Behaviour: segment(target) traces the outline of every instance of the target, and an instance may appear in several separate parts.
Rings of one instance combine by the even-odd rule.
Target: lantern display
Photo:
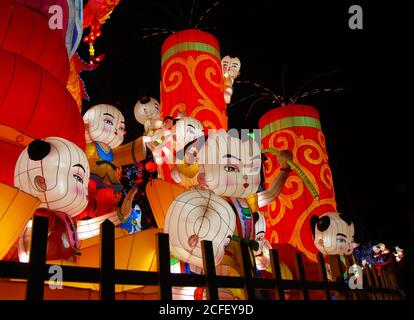
[[[318,195],[315,199],[300,177],[295,172],[290,175],[279,197],[267,207],[268,240],[273,243],[289,243],[295,246],[312,260],[316,260],[316,249],[313,242],[312,233],[309,225],[311,216],[336,211],[336,205],[332,175],[329,165],[325,142],[325,138],[321,128],[319,117],[317,110],[309,106],[299,105],[288,105],[273,109],[261,117],[258,124],[261,130],[262,150],[269,148],[280,150],[290,150],[293,154],[293,159],[301,168],[315,188]],[[280,171],[280,167],[272,154],[265,154],[268,158],[264,165],[265,185],[269,185]]]
[[[0,2],[0,49],[16,53],[33,62],[36,63],[66,86],[69,72],[69,63],[67,51],[59,30],[49,28],[48,19],[40,13],[23,6],[12,1],[7,0]]]
[[[91,168],[91,177],[89,185],[89,192],[90,196],[87,210],[80,215],[79,219],[86,217],[93,218],[109,213],[115,210],[122,196],[123,187],[120,182],[120,166],[134,163],[145,159],[146,154],[146,150],[141,137],[127,144],[121,146],[124,138],[125,130],[125,121],[124,117],[120,111],[112,105],[102,104],[91,107],[83,116],[85,124],[85,138],[88,144],[85,152]]]
[[[13,0],[19,3],[30,9],[37,12],[43,16],[48,20],[51,19],[55,23],[62,27],[55,30],[61,34],[60,35],[66,45],[68,57],[72,57],[78,47],[82,37],[83,27],[83,0]],[[58,9],[52,6],[57,6]],[[61,13],[61,17],[58,15]]]
[[[39,138],[47,136],[59,136],[75,143],[81,148],[85,148],[84,125],[75,102],[62,83],[38,65],[12,52],[0,50],[0,64],[2,68],[0,75],[0,112],[2,116],[0,124],[11,129],[19,131],[24,135],[34,138]],[[2,153],[7,155],[0,158],[0,181],[12,186],[14,165],[18,156],[23,149],[17,145],[23,136],[17,135],[15,143],[11,143],[4,138],[0,138]]]
[[[79,114],[82,110],[82,99],[89,100],[89,97],[86,92],[85,85],[80,75],[81,72],[86,70],[90,71],[89,65],[82,60],[76,53],[70,60],[70,70],[68,79],[66,87],[69,92],[75,100],[78,106]]]
[[[206,129],[212,128],[217,129],[222,128],[227,129],[227,120],[226,105],[224,99],[224,83],[223,79],[219,46],[217,39],[213,36],[203,31],[190,29],[174,33],[166,39],[162,46],[161,53],[161,109],[162,117],[169,116],[176,117],[179,112],[185,112],[188,116],[193,117],[200,121]]]
[[[241,64],[240,60],[236,57],[233,58],[229,56],[225,56],[221,61],[222,65],[224,81],[225,85],[225,90],[224,95],[226,104],[230,104],[231,100],[231,97],[233,93],[233,85],[235,80],[240,74]]]
[[[184,261],[201,268],[203,267],[201,244],[201,240],[208,240],[212,241],[215,261],[216,265],[220,263],[224,255],[224,249],[229,243],[234,231],[236,222],[236,217],[233,210],[227,201],[211,192],[196,190],[191,190],[183,193],[178,196],[169,207],[165,221],[164,232],[168,233],[170,237],[170,248],[173,255]]]
[[[87,205],[89,174],[89,166],[84,152],[74,144],[62,138],[52,137],[41,140],[33,140],[17,159],[14,175],[14,185],[23,191],[39,199],[40,203],[35,215],[49,217],[49,227],[47,259],[73,259],[78,252],[79,245],[75,226],[71,218],[81,212]],[[19,255],[24,262],[28,256],[31,228],[28,224],[19,242]]]
[[[160,122],[160,107],[158,102],[156,99],[149,97],[143,97],[138,101],[134,107],[134,114],[135,118],[140,124],[144,125],[145,133],[146,135],[150,135],[150,129],[154,129],[154,121],[155,122]]]
[[[330,213],[326,213],[320,216],[312,216],[311,221],[311,226],[314,238],[314,243],[318,250],[325,255],[350,255],[355,247],[354,236],[355,231],[353,222],[343,214],[335,212]]]
[[[40,203],[39,199],[16,188],[0,183],[0,257],[0,261],[4,257],[17,240],[20,234],[35,211]]]

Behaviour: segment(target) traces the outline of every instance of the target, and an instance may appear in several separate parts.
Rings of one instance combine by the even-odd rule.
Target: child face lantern
[[[87,207],[88,199],[89,165],[86,157],[83,151],[70,141],[60,138],[54,137],[50,137],[42,140],[34,140],[20,155],[15,166],[14,181],[15,186],[27,193],[32,195],[40,199],[41,203],[39,207],[55,211],[60,211],[74,217]]]
[[[160,107],[158,101],[153,98],[149,97],[144,97],[137,102],[134,108],[134,115],[136,120],[140,123],[144,125],[147,121],[156,120],[160,119]]]
[[[236,57],[233,58],[229,56],[225,56],[222,60],[222,65],[223,73],[225,76],[229,76],[230,78],[234,80],[240,74],[241,64],[240,60]]]
[[[204,128],[200,121],[192,117],[183,116],[185,117],[180,118],[176,121],[174,126],[171,128],[171,132],[174,138],[175,144],[175,150],[181,150],[189,143],[200,137],[204,135]]]
[[[85,125],[85,137],[87,143],[96,142],[105,144],[112,148],[115,148],[122,144],[125,132],[125,122],[124,117],[120,111],[113,106],[105,104],[101,104],[93,107],[88,110],[83,117]]]
[[[214,133],[210,134],[206,142],[201,149],[198,158],[204,172],[204,184],[217,195],[240,198],[244,198],[256,192],[260,183],[261,154],[259,145],[252,139],[248,139],[244,141],[229,135],[226,131],[221,130]]]
[[[314,232],[314,244],[321,253],[325,255],[349,255],[352,253],[355,246],[354,239],[354,224],[342,214],[333,212],[331,213],[327,213],[319,217],[315,216],[311,217],[311,225]]]

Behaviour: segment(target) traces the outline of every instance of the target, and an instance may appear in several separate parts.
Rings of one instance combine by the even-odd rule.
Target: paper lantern
[[[85,124],[85,138],[88,143],[85,150],[91,169],[91,178],[89,188],[90,197],[87,211],[81,214],[82,217],[86,216],[93,217],[102,215],[113,211],[122,197],[122,191],[123,187],[120,180],[120,166],[132,164],[145,159],[146,155],[146,151],[145,146],[141,137],[127,144],[121,145],[123,141],[125,132],[125,121],[121,112],[113,106],[105,104],[101,104],[92,107],[85,113],[83,117]]]
[[[102,144],[110,148],[115,148],[121,145],[123,141],[125,132],[125,121],[124,117],[120,111],[112,105],[104,104],[100,104],[92,107],[85,113],[83,117],[85,124],[85,134],[86,142],[90,143],[94,142]]]
[[[140,124],[144,125],[145,133],[148,134],[150,129],[153,125],[154,121],[160,120],[160,108],[159,103],[156,99],[149,97],[143,97],[135,104],[134,109],[134,114],[135,118]]]
[[[47,259],[73,259],[78,251],[79,245],[75,226],[70,217],[77,215],[87,206],[88,198],[89,166],[84,151],[68,140],[56,137],[50,137],[42,140],[33,140],[22,153],[17,161],[15,169],[14,183],[16,187],[40,200],[39,208],[34,215],[49,217],[49,225]],[[20,238],[19,243],[19,256],[23,261],[27,260],[30,249],[31,224],[29,224]]]
[[[178,258],[183,261],[198,267],[202,268],[203,264],[201,248],[201,240],[207,240],[212,241],[215,263],[216,265],[220,263],[224,255],[224,249],[229,243],[234,231],[236,223],[236,216],[232,208],[227,201],[211,192],[196,190],[190,190],[179,195],[170,206],[168,210],[165,222],[164,232],[168,233],[170,238],[170,245],[171,253]]]
[[[257,192],[260,182],[260,174],[261,156],[259,144],[250,138],[242,142],[241,139],[232,136],[224,130],[220,130],[209,134],[208,138],[198,154],[199,164],[203,166],[205,185],[216,194],[237,199],[246,197]]]
[[[231,97],[233,93],[233,86],[235,79],[239,76],[241,67],[241,63],[239,59],[236,57],[233,58],[229,56],[225,56],[221,61],[222,65],[224,80],[225,86],[225,90],[224,95],[226,104],[230,104],[231,100]]]
[[[355,231],[353,222],[348,219],[345,215],[335,212],[332,212],[321,215],[320,217],[314,215],[311,219],[311,226],[314,237],[314,241],[315,245],[320,252],[325,255],[350,255],[355,247],[354,236]]]
[[[168,209],[170,205],[176,197],[187,190],[185,188],[166,181],[157,179],[153,179],[147,183],[145,192],[151,207],[152,212],[156,221],[158,227],[163,228]]]
[[[177,32],[167,38],[162,46],[161,53],[161,111],[163,117],[168,116],[176,117],[179,112],[186,112],[187,116],[191,116],[202,122],[204,127],[217,129],[222,128],[227,129],[227,122],[226,105],[224,99],[224,84],[221,65],[219,45],[217,39],[213,36],[203,31],[191,29]]]
[[[50,74],[38,65],[12,52],[0,50],[0,64],[2,68],[0,75],[0,115],[1,113],[0,125],[19,131],[24,135],[34,138],[40,138],[48,136],[59,136],[77,144],[82,150],[85,146],[84,127],[82,119],[78,111],[76,103],[65,87]],[[14,164],[23,148],[15,145],[2,144],[2,154],[8,154],[0,158],[1,182],[12,185],[13,181]],[[0,141],[8,140],[0,137]]]
[[[0,49],[2,49],[17,53],[41,66],[62,83],[66,85],[68,79],[69,69],[69,64],[67,51],[59,30],[49,28],[48,19],[40,13],[16,3],[8,0],[0,2]]]
[[[295,246],[312,260],[316,260],[316,249],[313,243],[312,233],[309,227],[311,215],[320,215],[327,212],[336,211],[336,206],[332,176],[328,161],[328,157],[325,144],[325,138],[323,134],[317,110],[309,106],[301,105],[288,105],[273,109],[261,117],[259,124],[261,131],[262,149],[272,148],[278,150],[290,150],[293,154],[293,160],[303,171],[315,187],[319,197],[314,198],[300,177],[294,172],[290,173],[288,180],[279,197],[267,207],[267,219],[268,231],[267,236],[270,242],[283,243],[289,243]],[[268,158],[264,165],[264,172],[266,185],[267,187],[281,170],[273,154],[265,154]]]
[[[40,200],[16,188],[0,183],[0,195],[1,193],[0,202],[0,261],[4,257],[17,240],[21,232],[24,228],[38,206],[40,202]]]
[[[31,142],[27,148],[22,152],[17,161],[14,173],[14,185],[21,190],[30,194],[40,199],[40,208],[45,208],[56,211],[61,211],[70,216],[74,216],[82,211],[87,206],[87,198],[88,192],[87,188],[90,174],[88,161],[83,151],[68,140],[56,137],[49,137],[44,139]]]

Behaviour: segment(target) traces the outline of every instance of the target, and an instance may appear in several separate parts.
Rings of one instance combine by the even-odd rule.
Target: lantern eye
[[[226,165],[224,168],[225,171],[228,172],[240,172],[239,168],[237,166],[233,165]]]
[[[83,184],[83,179],[80,175],[76,174],[74,174],[73,177],[74,179]]]
[[[113,125],[113,124],[112,120],[108,119],[104,119],[104,123],[107,124],[111,125],[112,127]]]

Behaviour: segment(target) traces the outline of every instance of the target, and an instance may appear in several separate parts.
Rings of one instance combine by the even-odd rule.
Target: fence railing
[[[334,282],[329,280],[324,258],[322,254],[318,254],[319,281],[311,281],[306,279],[305,267],[300,253],[296,253],[295,264],[298,279],[290,280],[282,278],[281,267],[277,250],[270,250],[272,278],[260,278],[256,276],[251,263],[248,245],[240,241],[240,247],[242,259],[243,276],[235,277],[216,275],[212,245],[211,241],[203,241],[202,246],[204,274],[185,274],[171,273],[170,266],[170,254],[168,234],[159,233],[157,237],[158,272],[126,270],[115,270],[115,240],[114,225],[107,219],[101,226],[101,245],[100,268],[61,266],[64,276],[64,282],[92,283],[100,283],[100,300],[115,300],[115,285],[139,285],[158,286],[160,300],[172,300],[172,287],[205,287],[207,300],[219,300],[218,288],[238,288],[243,289],[246,298],[250,300],[258,299],[254,290],[271,290],[276,300],[286,300],[287,294],[292,290],[299,292],[300,299],[307,300],[311,299],[310,291],[316,290],[323,293],[323,299],[330,300],[334,297],[339,300],[382,300],[403,299],[402,293],[399,289],[394,275],[384,271],[379,274],[375,271],[367,268],[363,270],[364,284],[363,289],[351,289],[344,281],[340,260],[338,256],[330,256],[329,265]],[[48,226],[48,218],[35,216],[34,220],[29,264],[10,261],[0,261],[0,278],[20,279],[27,280],[26,295],[26,300],[42,300],[44,296],[44,283],[51,277],[48,272],[50,265],[46,264],[46,257]]]

